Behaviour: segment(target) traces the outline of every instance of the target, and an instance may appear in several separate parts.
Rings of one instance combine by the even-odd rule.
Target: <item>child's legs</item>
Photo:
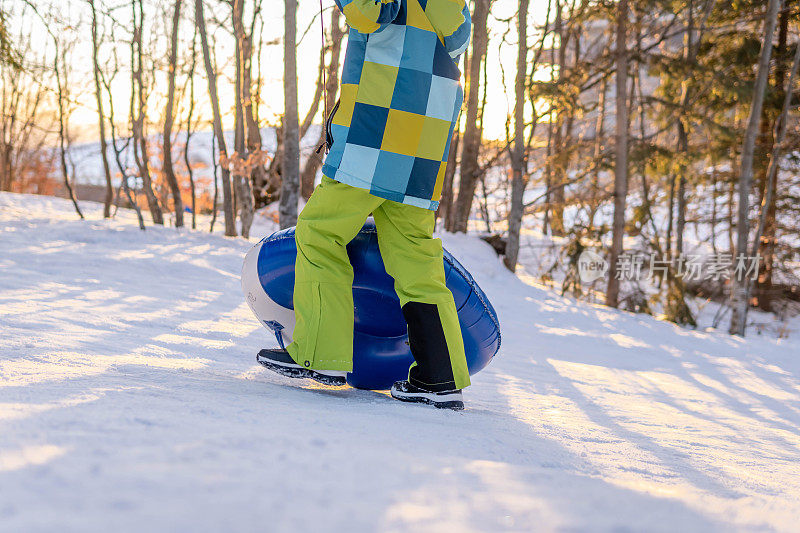
[[[409,341],[415,361],[409,372],[409,379],[412,384],[434,392],[456,388],[460,389],[470,385],[459,321],[452,294],[445,284],[442,243],[432,237],[435,224],[434,211],[387,201],[373,212],[377,228],[379,245],[386,270],[395,279],[395,287],[408,325]]]
[[[297,363],[309,369],[352,371],[352,354],[354,310],[352,296],[353,271],[345,248],[362,227],[366,218],[383,200],[370,195],[368,191],[355,188],[324,177],[321,184],[316,189],[298,218],[295,236],[298,251],[295,268],[294,305],[296,321],[292,343],[286,348]]]

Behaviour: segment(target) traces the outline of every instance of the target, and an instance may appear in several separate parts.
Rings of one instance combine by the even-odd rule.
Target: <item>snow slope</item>
[[[498,310],[504,335],[501,353],[466,392],[467,411],[456,413],[396,402],[383,393],[321,387],[275,376],[254,363],[254,353],[271,341],[244,304],[239,285],[240,263],[251,242],[193,231],[154,227],[140,233],[128,212],[104,222],[96,205],[85,204],[90,220],[77,221],[66,200],[1,193],[0,208],[0,531],[667,531],[796,530],[800,515],[800,344],[797,340],[737,339],[718,333],[686,330],[655,320],[569,300],[522,283],[504,270],[487,245],[472,237],[444,235],[445,245],[470,269]]]

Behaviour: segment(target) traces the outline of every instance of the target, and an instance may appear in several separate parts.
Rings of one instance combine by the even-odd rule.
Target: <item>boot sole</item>
[[[393,398],[403,402],[428,404],[440,409],[447,409],[459,411],[464,409],[464,405],[463,400],[459,400],[437,401],[426,396],[416,395],[398,395],[397,391],[391,390],[390,394]]]
[[[266,368],[285,377],[300,379],[311,379],[321,384],[328,386],[343,386],[347,384],[346,378],[338,376],[327,376],[306,368],[298,367],[290,367],[279,364],[257,356],[257,362]]]

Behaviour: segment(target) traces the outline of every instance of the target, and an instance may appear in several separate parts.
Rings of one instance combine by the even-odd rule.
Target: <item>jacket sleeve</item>
[[[467,48],[470,42],[472,23],[468,5],[465,0],[459,2],[462,6],[460,12],[454,12],[452,16],[457,24],[454,31],[449,35],[444,36],[444,45],[449,55],[454,59],[460,56]]]
[[[400,4],[402,0],[335,0],[337,6],[344,15],[349,26],[357,31],[361,33],[373,33],[379,29],[384,25],[391,23],[397,16],[400,10]]]

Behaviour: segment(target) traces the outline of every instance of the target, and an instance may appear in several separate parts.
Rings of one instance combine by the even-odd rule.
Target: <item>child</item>
[[[322,170],[322,181],[299,216],[296,232],[297,254],[294,294],[296,322],[292,343],[284,350],[262,351],[259,362],[283,375],[311,378],[328,385],[345,385],[345,374],[352,369],[354,307],[352,296],[353,271],[345,247],[356,236],[370,212],[377,227],[379,248],[387,271],[393,278],[408,328],[410,348],[414,358],[407,380],[394,383],[390,394],[398,400],[429,403],[442,408],[463,409],[461,390],[470,384],[458,318],[452,294],[445,285],[441,240],[432,238],[452,132],[463,98],[457,61],[470,39],[471,19],[465,0],[335,0],[350,27],[339,102],[331,121],[330,132],[333,142]]]

